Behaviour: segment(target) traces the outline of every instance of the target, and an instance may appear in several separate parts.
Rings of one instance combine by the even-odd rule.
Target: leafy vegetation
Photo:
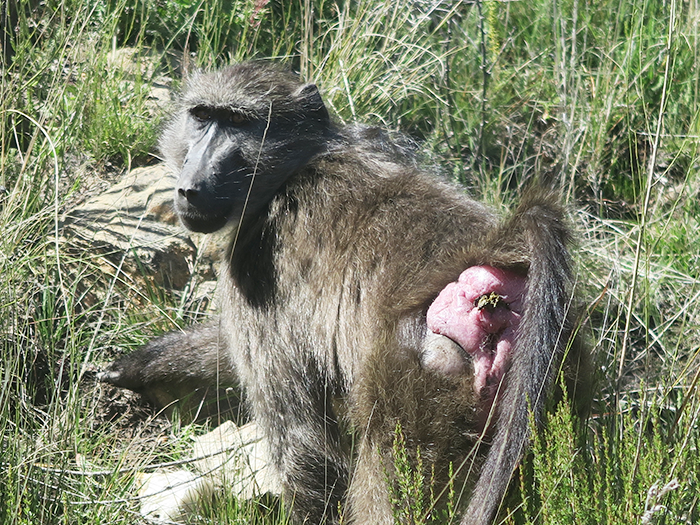
[[[125,416],[104,416],[97,408],[104,393],[88,378],[92,363],[104,363],[120,348],[136,346],[149,336],[195,316],[176,291],[138,291],[122,274],[106,272],[94,254],[74,252],[62,239],[59,225],[64,211],[135,166],[155,162],[157,133],[168,106],[154,99],[154,86],[177,88],[181,76],[196,67],[212,67],[247,58],[284,60],[320,86],[338,120],[376,123],[401,130],[423,142],[434,160],[478,197],[498,206],[511,205],[524,185],[539,179],[559,186],[570,206],[579,237],[579,278],[584,314],[581,325],[593,348],[597,376],[592,414],[586,421],[573,421],[563,405],[553,414],[521,471],[506,521],[516,523],[693,523],[700,521],[698,356],[700,345],[700,74],[700,7],[697,2],[638,0],[435,1],[227,0],[18,0],[0,5],[0,326],[0,522],[10,524],[141,523],[131,490],[134,469],[152,462],[181,458],[196,427],[170,427],[158,419],[144,418],[136,426]],[[279,513],[228,501],[202,514],[201,522],[283,522]],[[406,475],[398,503],[429,481],[400,465]],[[420,510],[431,506],[414,500],[416,507],[397,509],[397,519],[420,522]],[[147,433],[167,438],[167,442],[133,439]]]

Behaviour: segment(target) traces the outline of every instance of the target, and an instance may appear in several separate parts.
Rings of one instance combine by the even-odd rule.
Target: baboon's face
[[[258,122],[248,119],[243,112],[234,109],[205,105],[198,105],[187,110],[188,148],[179,176],[175,198],[176,210],[185,226],[193,231],[210,232],[215,231],[225,225],[229,218],[242,215],[246,196],[256,173],[255,167],[245,155],[245,138],[258,135]]]
[[[283,184],[321,150],[330,125],[326,109],[315,86],[293,83],[271,86],[265,77],[258,78],[258,72],[239,66],[216,73],[198,75],[190,83],[190,87],[183,98],[184,108],[177,120],[165,133],[164,140],[171,134],[178,133],[184,155],[178,154],[175,163],[179,173],[175,197],[175,208],[184,225],[191,230],[208,233],[218,230],[230,220],[237,221],[260,212]]]

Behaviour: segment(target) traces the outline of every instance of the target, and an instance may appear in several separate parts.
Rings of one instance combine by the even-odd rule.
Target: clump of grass
[[[525,516],[525,523],[561,524],[576,523],[590,524],[659,523],[694,522],[699,518],[695,498],[698,486],[697,431],[698,418],[697,399],[692,392],[688,400],[695,404],[695,409],[677,417],[670,413],[663,397],[652,391],[644,391],[641,404],[630,408],[619,418],[610,414],[595,414],[589,425],[589,435],[584,447],[567,405],[562,404],[548,422],[547,428],[536,438],[532,456],[527,465],[533,472],[533,482],[521,482],[522,507],[529,511]]]

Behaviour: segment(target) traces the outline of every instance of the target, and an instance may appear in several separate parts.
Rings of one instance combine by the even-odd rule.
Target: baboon
[[[334,124],[315,85],[301,83],[296,76],[270,64],[244,63],[213,72],[195,74],[186,85],[177,114],[163,133],[160,148],[169,166],[178,174],[174,207],[187,229],[211,233],[232,222],[235,226],[220,270],[220,330],[252,417],[265,432],[294,523],[336,523],[341,500],[345,522],[371,525],[394,523],[390,494],[396,482],[392,446],[399,434],[414,464],[434,476],[438,496],[451,477],[467,489],[458,504],[464,524],[488,524],[495,518],[513,473],[529,440],[529,417],[541,424],[545,400],[563,363],[572,378],[583,355],[579,345],[568,346],[572,331],[572,273],[568,248],[570,234],[554,194],[536,190],[528,192],[514,212],[505,220],[420,164],[410,142],[370,126]],[[210,330],[194,341],[192,352],[206,351],[216,334]],[[139,359],[155,359],[154,370],[169,360],[160,352],[144,353]],[[355,440],[348,444],[346,425]]]

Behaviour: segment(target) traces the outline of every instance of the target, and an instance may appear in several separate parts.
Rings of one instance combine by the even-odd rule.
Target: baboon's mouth
[[[224,227],[227,223],[229,218],[227,214],[208,214],[200,212],[197,208],[189,205],[180,205],[175,208],[182,223],[188,230],[201,233],[212,233]]]
[[[202,233],[212,233],[219,230],[226,225],[228,219],[225,217],[208,218],[204,219],[200,217],[189,215],[180,215],[180,218],[184,226],[191,231]]]

